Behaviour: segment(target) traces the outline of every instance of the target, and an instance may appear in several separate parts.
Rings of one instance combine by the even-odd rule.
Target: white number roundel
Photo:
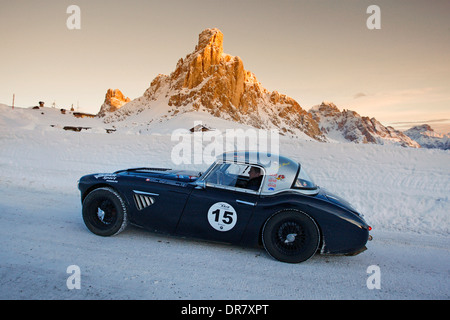
[[[215,229],[222,232],[228,231],[232,229],[236,225],[237,219],[237,214],[234,208],[230,204],[223,202],[219,202],[214,204],[209,208],[208,215],[208,220],[211,226]]]

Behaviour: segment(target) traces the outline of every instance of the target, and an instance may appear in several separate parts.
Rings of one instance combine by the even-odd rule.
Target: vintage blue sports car
[[[263,246],[270,256],[283,262],[298,263],[307,260],[317,252],[324,254],[357,254],[365,250],[371,228],[357,211],[346,201],[316,186],[298,162],[282,156],[250,152],[233,152],[222,154],[204,173],[157,168],[134,168],[106,174],[94,174],[83,176],[78,185],[81,194],[83,219],[88,229],[99,236],[109,236],[118,234],[130,223],[152,230],[177,235],[246,246]]]

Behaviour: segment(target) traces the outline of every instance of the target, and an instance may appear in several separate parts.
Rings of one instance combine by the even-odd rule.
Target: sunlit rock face
[[[312,116],[304,110],[300,106],[295,100],[276,91],[270,92],[264,88],[253,73],[244,69],[244,64],[241,58],[224,53],[223,46],[223,33],[217,29],[205,29],[199,36],[198,43],[193,52],[180,59],[177,64],[175,69],[169,76],[160,74],[151,83],[143,96],[148,100],[157,100],[163,97],[168,98],[168,106],[183,109],[182,112],[203,109],[215,116],[265,129],[278,128],[282,134],[302,132],[314,139],[322,141],[326,140]],[[184,109],[185,106],[189,106],[189,110]]]
[[[121,108],[124,105],[129,102],[130,102],[130,98],[124,96],[122,92],[118,89],[108,89],[106,94],[105,96],[105,100],[99,111],[98,116],[101,117],[105,116],[108,113],[114,112]]]

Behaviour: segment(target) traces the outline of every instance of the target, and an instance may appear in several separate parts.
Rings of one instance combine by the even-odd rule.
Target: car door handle
[[[252,206],[256,206],[256,203],[249,202],[241,200],[236,200],[237,203],[248,205]]]

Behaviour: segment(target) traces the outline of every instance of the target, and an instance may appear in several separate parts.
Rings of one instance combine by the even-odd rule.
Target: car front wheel
[[[85,198],[83,202],[82,215],[87,228],[96,235],[105,236],[110,236],[115,235],[124,230],[128,223],[127,214],[127,207],[121,196],[112,188],[103,187],[91,191]]]
[[[263,228],[262,235],[262,240],[264,247],[270,256],[280,261],[290,263],[298,263],[306,261],[313,256],[319,247],[320,239],[320,233],[316,223],[312,218],[303,212],[292,210],[278,212],[267,220]]]

